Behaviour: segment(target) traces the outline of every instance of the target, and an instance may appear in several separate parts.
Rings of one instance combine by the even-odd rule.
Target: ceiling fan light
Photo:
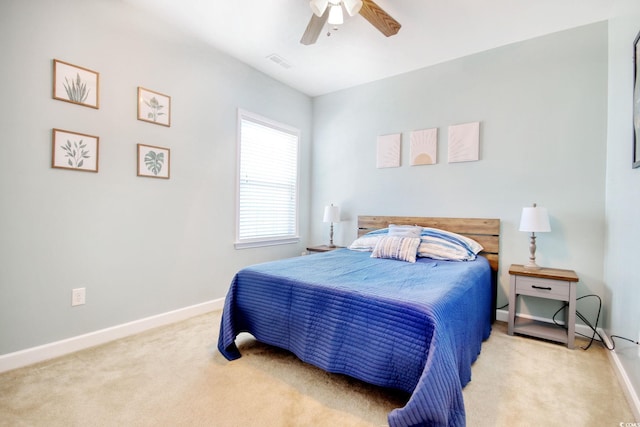
[[[309,4],[310,4],[310,7],[315,15],[319,17],[322,17],[326,9],[328,4],[328,0],[311,0]]]
[[[344,22],[342,9],[340,5],[332,5],[330,10],[329,12],[328,23],[331,25],[340,25]]]
[[[343,0],[343,3],[347,12],[350,16],[353,16],[357,14],[360,10],[363,4],[364,3],[360,0]]]

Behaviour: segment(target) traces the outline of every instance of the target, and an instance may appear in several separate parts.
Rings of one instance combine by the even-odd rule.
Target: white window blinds
[[[238,119],[239,125],[238,193],[236,248],[298,242],[297,206],[298,202],[298,158],[299,130],[275,122],[239,109]]]

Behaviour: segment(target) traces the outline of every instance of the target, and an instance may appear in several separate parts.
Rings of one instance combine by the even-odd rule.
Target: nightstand
[[[518,334],[532,336],[549,340],[565,343],[569,349],[574,349],[576,308],[576,284],[580,280],[573,270],[554,269],[550,268],[532,269],[527,269],[522,265],[512,264],[509,269],[510,281],[508,335]],[[522,295],[564,301],[569,304],[566,310],[565,323],[566,329],[553,324],[518,317],[516,306],[518,295]]]
[[[328,245],[320,245],[318,246],[308,247],[306,248],[308,252],[327,252],[338,249],[343,248],[343,246],[337,246],[331,247]]]

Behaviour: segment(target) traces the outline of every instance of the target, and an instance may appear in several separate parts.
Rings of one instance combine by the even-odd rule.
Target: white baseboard
[[[0,355],[0,373],[68,354],[142,332],[157,327],[173,323],[223,308],[224,299],[218,299],[156,315],[89,333],[59,341],[11,353]]]
[[[615,351],[607,351],[609,359],[611,362],[617,378],[623,390],[634,416],[635,420],[640,420],[640,399],[633,386],[631,381]],[[590,337],[593,333],[592,329],[586,325],[576,324],[576,332]],[[508,310],[496,310],[496,320],[506,322],[508,322]],[[598,333],[605,341],[608,349],[613,347],[611,340],[602,328],[597,328]],[[526,315],[521,315],[522,317],[550,323],[553,323],[552,319],[535,317]]]
[[[624,368],[616,351],[608,351],[608,355],[619,382],[621,385],[634,416],[634,420],[640,420],[640,399],[629,377]],[[602,335],[606,342],[608,347],[612,349],[613,345],[610,339],[606,334],[602,333]]]

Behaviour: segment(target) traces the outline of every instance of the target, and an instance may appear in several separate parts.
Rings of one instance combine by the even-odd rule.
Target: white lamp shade
[[[533,207],[527,207],[523,208],[519,230],[526,232],[549,232],[551,231],[547,209],[545,208],[535,206]]]
[[[347,12],[350,16],[353,16],[359,12],[363,4],[361,0],[343,0],[343,4]]]
[[[340,222],[340,211],[338,206],[330,205],[332,206],[326,206],[324,210],[323,222],[330,222],[335,223]]]
[[[326,9],[328,4],[328,0],[311,0],[310,2],[310,6],[314,14],[319,17],[322,17]]]
[[[342,8],[340,5],[331,5],[331,8],[329,13],[328,22],[331,25],[340,25],[344,23]]]

